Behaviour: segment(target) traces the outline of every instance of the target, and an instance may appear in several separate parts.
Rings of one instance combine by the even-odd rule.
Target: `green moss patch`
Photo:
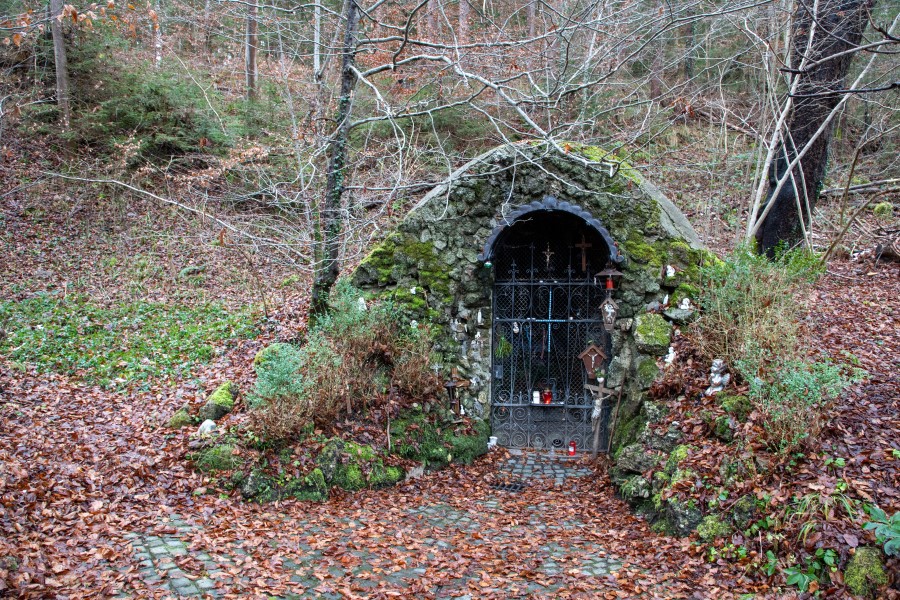
[[[170,419],[167,425],[171,428],[177,429],[194,424],[193,420],[188,412],[186,408],[180,408]]]
[[[230,470],[237,468],[242,464],[240,457],[234,455],[234,444],[220,444],[200,451],[192,458],[200,471],[208,472]]]
[[[888,578],[885,572],[880,550],[875,548],[863,547],[857,549],[847,566],[844,576],[844,580],[848,588],[857,596],[873,597],[879,587],[887,584]]]
[[[705,541],[710,541],[714,539],[728,535],[731,531],[730,527],[725,523],[716,515],[707,515],[697,527],[697,532],[700,538]]]
[[[635,319],[635,325],[634,338],[638,349],[649,354],[658,355],[662,355],[666,353],[671,339],[672,325],[659,314],[650,313],[639,314]]]

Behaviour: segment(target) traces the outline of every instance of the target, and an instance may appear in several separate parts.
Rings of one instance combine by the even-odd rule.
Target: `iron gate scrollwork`
[[[599,308],[605,297],[602,282],[595,281],[593,276],[609,258],[592,231],[568,221],[516,224],[495,250],[493,302],[491,413],[492,429],[502,447],[564,448],[573,440],[579,450],[590,450],[593,440],[591,416],[595,401],[584,385],[589,382],[585,368],[578,356],[591,342],[603,348],[608,357],[612,356],[610,338],[604,328]],[[536,390],[543,401],[544,389],[550,389],[553,404],[533,404],[533,395]],[[606,418],[608,409],[601,420],[600,448],[606,448]],[[608,358],[602,367],[605,372],[609,363]]]

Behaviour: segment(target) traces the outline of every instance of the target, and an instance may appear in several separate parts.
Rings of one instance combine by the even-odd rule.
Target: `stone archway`
[[[489,240],[483,255],[489,257],[494,277],[492,299],[490,410],[491,428],[501,446],[561,449],[573,441],[579,449],[587,449],[593,437],[591,415],[595,401],[585,386],[590,380],[579,355],[591,344],[602,349],[606,357],[598,366],[603,372],[608,369],[612,355],[612,337],[603,326],[599,307],[606,297],[605,280],[596,274],[620,255],[605,229],[585,212],[567,204],[562,211],[557,200],[548,197],[527,207],[516,215]],[[606,448],[606,411],[601,420],[600,447]]]

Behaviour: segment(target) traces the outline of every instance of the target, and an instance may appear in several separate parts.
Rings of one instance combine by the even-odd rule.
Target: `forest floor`
[[[269,282],[270,317],[247,313],[230,320],[228,330],[199,330],[195,347],[161,345],[147,304],[192,312],[216,301],[230,311],[258,301],[258,290],[241,257],[213,244],[197,244],[208,233],[166,211],[120,204],[119,215],[93,209],[94,202],[73,202],[60,190],[47,202],[23,201],[15,195],[4,198],[0,324],[41,292],[53,292],[57,304],[28,308],[44,324],[30,327],[30,340],[56,354],[30,360],[16,358],[8,345],[0,358],[0,595],[31,597],[170,597],[177,594],[222,597],[570,597],[792,597],[777,581],[732,560],[709,561],[694,539],[660,535],[616,497],[601,462],[565,461],[495,450],[472,465],[431,473],[391,489],[337,495],[322,504],[290,501],[258,506],[218,492],[186,460],[188,437],[165,427],[168,418],[187,401],[200,399],[226,379],[245,386],[252,380],[251,358],[270,340],[289,338],[302,328],[306,283],[274,264],[261,261],[253,267]],[[900,281],[896,265],[833,261],[814,292],[810,329],[818,347],[839,360],[849,351],[869,374],[836,404],[822,447],[848,461],[841,475],[854,499],[879,501],[888,512],[899,510],[897,434],[900,429]],[[810,452],[806,469],[776,492],[780,495],[820,489],[835,478],[818,464],[824,456]],[[63,328],[83,341],[69,347],[53,335]],[[215,314],[189,312],[186,317],[216,322]],[[503,483],[526,483],[519,491],[497,489]],[[100,356],[121,348],[110,365]],[[861,531],[841,530],[841,535],[862,537]]]

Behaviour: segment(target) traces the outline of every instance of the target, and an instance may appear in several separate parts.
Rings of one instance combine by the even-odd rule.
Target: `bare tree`
[[[60,114],[60,125],[64,131],[69,130],[71,119],[70,97],[69,92],[70,88],[64,35],[62,26],[63,12],[63,5],[62,0],[50,0],[50,24],[53,46],[56,81],[56,99]]]
[[[899,41],[888,34],[883,40],[862,45],[863,35],[876,0],[816,0],[811,3],[799,2],[794,17],[790,49],[790,65],[783,70],[788,76],[789,90],[781,107],[778,121],[770,139],[765,165],[768,175],[767,181],[760,181],[748,225],[748,232],[756,238],[759,250],[771,255],[780,244],[791,246],[807,241],[807,230],[826,175],[829,145],[836,116],[854,90],[859,89],[881,46]],[[848,91],[847,77],[854,57],[865,50],[875,51]],[[766,201],[761,203],[762,191],[766,189]]]

